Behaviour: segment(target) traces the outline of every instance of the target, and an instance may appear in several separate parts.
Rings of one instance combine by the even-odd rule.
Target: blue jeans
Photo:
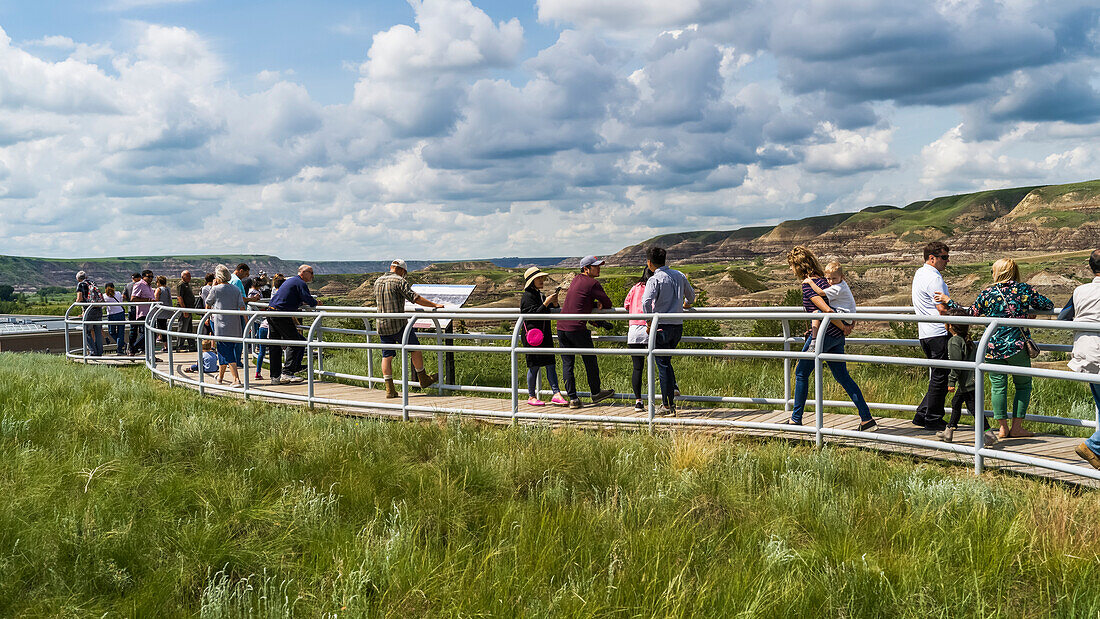
[[[664,356],[654,355],[654,361],[658,371],[663,403],[667,407],[672,408],[675,388],[677,384],[674,369],[672,365],[672,356],[668,355]],[[659,327],[656,336],[655,349],[675,349],[682,337],[683,325],[670,324]]]
[[[1096,454],[1100,454],[1100,427],[1094,434],[1085,441],[1086,445]],[[1089,386],[1094,399],[1094,402],[1098,410],[1100,410],[1100,384],[1096,383],[1090,383]]]
[[[88,356],[103,356],[104,337],[103,325],[93,325],[85,327],[85,343],[87,350]]]
[[[527,377],[529,397],[538,397],[539,375],[539,371],[545,368],[548,383],[554,393],[560,393],[558,377],[555,364],[545,366],[528,367]]]
[[[867,421],[872,419],[868,406],[860,389],[848,373],[845,362],[829,361],[825,362],[835,379],[847,393],[855,405],[862,421]],[[814,359],[802,359],[796,364],[795,373],[794,403],[791,420],[797,423],[801,423],[806,400],[808,395],[808,384],[815,367]],[[822,353],[839,354],[845,353],[845,338],[826,335],[823,342]],[[808,351],[813,345],[813,338],[808,338],[802,351]]]
[[[107,327],[109,335],[116,345],[118,354],[122,354],[125,352],[126,344],[124,340],[125,336],[125,327],[122,323],[116,325],[112,324]],[[108,320],[114,322],[121,322],[125,320],[125,312],[118,312],[113,314],[108,314]]]
[[[257,348],[255,367],[255,373],[258,375],[263,367],[263,362],[266,352],[266,346],[263,344],[259,344]],[[269,334],[269,327],[258,327],[258,338],[263,339],[267,338]]]

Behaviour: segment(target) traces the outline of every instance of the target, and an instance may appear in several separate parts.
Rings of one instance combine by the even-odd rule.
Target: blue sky
[[[451,258],[607,253],[660,233],[692,229],[724,229],[989,188],[1078,181],[1098,177],[1100,11],[1089,3],[967,0],[896,2],[681,0],[538,0],[528,3],[449,0],[302,3],[132,0],[32,3],[0,0],[0,250],[4,254],[59,256],[244,252],[317,259]]]

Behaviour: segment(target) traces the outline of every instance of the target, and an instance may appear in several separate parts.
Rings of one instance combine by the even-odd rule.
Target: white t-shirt
[[[856,303],[853,295],[846,281],[842,281],[823,289],[823,296],[830,307],[837,311],[850,312],[856,312]]]
[[[916,271],[912,286],[912,304],[917,315],[941,316],[933,295],[936,291],[948,296],[948,288],[939,270],[930,265],[926,264]],[[918,323],[919,339],[949,335],[943,323],[927,322]]]
[[[107,306],[107,315],[114,315],[125,312],[123,306],[119,305],[111,305]],[[116,301],[120,303],[123,302],[123,297],[120,292],[116,291],[113,297],[111,296],[104,295],[104,300],[108,302],[112,300]]]
[[[1071,369],[1078,372],[1095,373],[1100,372],[1100,333],[1094,332],[1076,332],[1074,336],[1073,350],[1068,364]],[[1100,277],[1094,277],[1092,282],[1077,287],[1074,291],[1072,297],[1075,314],[1074,320],[1086,322],[1100,322]]]

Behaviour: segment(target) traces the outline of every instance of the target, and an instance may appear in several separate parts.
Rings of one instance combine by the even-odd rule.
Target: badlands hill
[[[884,262],[908,260],[929,240],[944,240],[954,252],[978,258],[992,253],[1073,251],[1096,248],[1100,232],[1100,180],[1073,184],[1005,189],[943,197],[899,207],[888,205],[872,206],[855,213],[840,213],[783,222],[777,225],[725,231],[684,232],[658,236],[628,247],[607,258],[610,264],[622,265],[643,263],[645,247],[656,244],[665,246],[677,262],[701,263],[774,257],[801,243],[823,253],[842,256],[852,262]]]

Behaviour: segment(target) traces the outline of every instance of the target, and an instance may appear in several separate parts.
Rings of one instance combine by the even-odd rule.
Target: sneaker
[[[1092,466],[1097,469],[1100,469],[1100,458],[1088,447],[1086,443],[1082,442],[1075,449],[1075,453],[1088,462]]]
[[[636,400],[634,407],[634,411],[637,412],[641,412],[645,411],[645,407],[642,400]]]
[[[595,403],[605,400],[613,396],[615,393],[613,389],[603,389],[597,393],[592,396],[592,402]]]
[[[995,432],[991,431],[984,432],[984,446],[991,446],[996,444],[999,440],[999,438]]]
[[[787,419],[778,423],[780,424],[778,425],[786,425],[801,426],[803,422],[799,421],[796,421],[792,419]]]
[[[282,380],[282,384],[299,384],[305,381],[304,379],[298,376],[291,374],[283,374],[281,378]]]
[[[528,405],[533,406],[543,406],[547,404],[536,397],[530,397],[527,402]]]
[[[241,389],[243,388],[243,384],[239,382],[235,382],[230,385],[229,386],[230,389]]]
[[[557,406],[566,406],[570,403],[566,399],[562,397],[560,393],[555,393],[551,399],[550,403]]]
[[[663,416],[676,417],[676,412],[675,408],[671,408],[663,404],[655,410],[655,416]]]
[[[568,407],[571,409],[581,409],[583,406],[583,404],[579,398],[569,400]]]
[[[262,379],[262,377],[260,373],[258,372],[254,374],[254,379],[258,380]]]
[[[858,431],[863,432],[873,432],[877,430],[877,422],[873,419],[861,422],[858,427]]]
[[[953,442],[953,438],[954,428],[948,427],[941,431],[936,433],[937,438],[939,438],[944,442],[950,443]]]

